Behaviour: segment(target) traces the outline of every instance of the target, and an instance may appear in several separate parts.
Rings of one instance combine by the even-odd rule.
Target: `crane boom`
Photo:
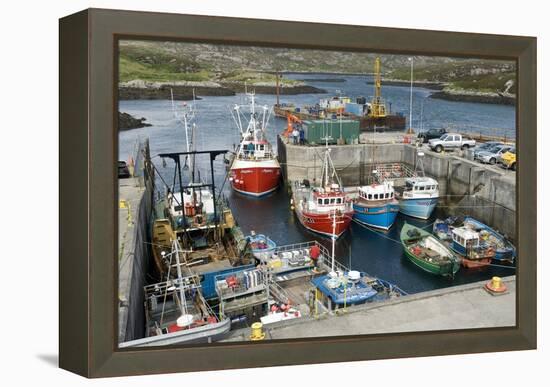
[[[375,60],[374,71],[375,78],[374,82],[375,90],[374,96],[371,102],[371,110],[370,115],[375,118],[382,118],[386,117],[386,107],[384,102],[381,96],[381,68],[380,59],[378,56]]]

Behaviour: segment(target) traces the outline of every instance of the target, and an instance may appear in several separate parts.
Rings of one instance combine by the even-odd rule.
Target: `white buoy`
[[[348,276],[349,280],[354,281],[354,282],[359,280],[360,278],[360,272],[355,270],[352,270],[348,272]]]
[[[189,314],[183,314],[177,319],[176,323],[178,327],[185,327],[190,325],[193,321],[193,316]]]

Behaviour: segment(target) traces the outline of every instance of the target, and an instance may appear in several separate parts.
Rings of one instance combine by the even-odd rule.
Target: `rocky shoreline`
[[[483,103],[495,104],[510,105],[515,105],[516,101],[516,96],[512,94],[499,93],[493,92],[477,92],[465,91],[443,90],[432,93],[429,97],[431,98],[452,101]]]
[[[433,90],[443,90],[447,85],[441,82],[419,81],[413,81],[413,87],[420,87]],[[410,86],[411,82],[406,80],[390,79],[381,79],[382,86],[386,85],[397,86]],[[365,82],[370,85],[374,84],[374,80],[369,80]]]
[[[118,112],[118,129],[122,131],[123,130],[127,130],[146,127],[153,126],[150,124],[145,122],[147,118],[136,118],[129,114],[124,112]]]
[[[322,94],[327,92],[326,90],[303,84],[298,84],[296,85],[280,85],[279,90],[279,95],[316,94]],[[262,94],[275,95],[277,92],[277,88],[275,84],[271,82],[267,83],[257,83],[247,86],[247,90],[254,90],[256,94]],[[226,88],[230,89],[237,93],[241,93],[245,92],[245,85],[240,82],[238,83],[222,82],[221,85]]]
[[[240,82],[214,82],[210,81],[202,82],[175,82],[171,83],[149,82],[137,80],[118,84],[119,100],[140,100],[171,99],[171,90],[175,100],[192,100],[194,94],[196,99],[200,99],[200,96],[231,96],[245,91],[245,85]],[[279,94],[284,95],[311,94],[326,93],[326,90],[302,84],[296,85],[282,85],[279,89]],[[258,94],[268,94],[273,95],[277,93],[277,89],[274,83],[255,83],[248,86],[248,90],[253,90]]]
[[[483,103],[509,105],[515,105],[516,99],[515,94],[495,92],[483,92],[471,90],[456,90],[449,88],[450,84],[442,82],[420,81],[413,81],[413,87],[420,87],[436,91],[430,95],[429,98],[439,99],[451,101],[466,102]],[[395,79],[382,79],[382,85],[405,86],[410,86],[410,81]],[[373,81],[368,80],[366,84],[373,84]]]

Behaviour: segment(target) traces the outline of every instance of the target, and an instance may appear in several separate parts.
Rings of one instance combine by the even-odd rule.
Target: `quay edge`
[[[355,306],[340,314],[327,314],[322,316],[305,318],[276,323],[265,326],[266,338],[273,339],[305,338],[323,336],[340,336],[352,331],[354,335],[429,331],[460,329],[470,329],[514,326],[516,313],[515,303],[516,287],[516,276],[511,276],[501,279],[508,289],[505,293],[498,295],[489,294],[484,288],[486,281],[444,288],[400,297],[389,301]],[[251,329],[234,330],[224,341],[240,341],[247,340]]]
[[[515,175],[491,166],[483,165],[452,153],[439,154],[423,148],[423,162],[425,173],[438,181],[441,196],[454,204],[451,208],[458,214],[466,214],[472,216],[504,233],[512,240],[516,240],[515,222],[516,218],[516,184]],[[373,142],[356,144],[330,146],[332,160],[344,186],[350,187],[369,184],[373,165],[388,163],[402,163],[414,169],[418,148],[413,145],[404,143],[394,135],[384,143]],[[307,179],[311,181],[320,178],[322,167],[322,147],[293,145],[287,143],[285,138],[277,136],[277,149],[285,183]]]

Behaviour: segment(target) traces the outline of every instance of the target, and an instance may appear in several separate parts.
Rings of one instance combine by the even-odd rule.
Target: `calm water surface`
[[[353,268],[380,277],[396,284],[409,293],[419,292],[487,279],[494,275],[504,276],[514,274],[512,269],[492,267],[481,270],[469,270],[461,269],[453,280],[435,276],[420,270],[405,258],[399,240],[399,232],[404,221],[430,228],[435,218],[445,216],[445,207],[437,208],[432,218],[426,221],[416,220],[399,215],[395,225],[386,233],[372,230],[353,223],[350,230],[336,242],[336,253],[338,260]],[[289,207],[289,198],[284,189],[280,189],[268,197],[257,199],[246,197],[231,191],[226,180],[226,170],[220,155],[215,164],[215,179],[218,190],[223,186],[222,191],[229,201],[236,219],[246,235],[252,230],[268,235],[280,245],[317,239],[330,248],[330,240],[313,234],[302,227]],[[496,132],[514,137],[515,109],[510,106],[455,102],[427,98],[432,91],[415,87],[413,91],[413,127],[429,128],[446,126],[454,129],[492,134]],[[127,160],[134,150],[138,141],[149,138],[152,156],[165,152],[183,151],[185,147],[185,135],[183,129],[173,117],[170,101],[161,100],[147,101],[120,101],[120,110],[138,117],[146,117],[151,127],[120,132],[119,151],[119,160]],[[206,97],[196,102],[197,148],[202,150],[223,149],[232,149],[240,138],[230,114],[233,104],[245,102],[243,95],[224,97]],[[281,102],[291,102],[297,105],[314,104],[321,98],[328,97],[339,91],[353,98],[362,95],[368,98],[373,94],[372,85],[366,85],[367,76],[334,76],[340,78],[345,78],[347,82],[309,82],[309,84],[328,90],[328,94],[310,94],[281,97]],[[383,94],[387,101],[392,103],[392,111],[400,111],[408,116],[410,88],[398,86],[383,86]],[[271,118],[268,136],[272,144],[276,147],[276,135],[286,127],[286,119]],[[171,183],[173,179],[173,165],[167,160],[165,168],[159,157],[154,157],[153,161],[166,181]],[[272,106],[275,102],[275,95],[257,95],[257,104]],[[327,75],[295,75],[285,75],[294,78],[327,78]],[[203,180],[209,180],[208,168],[202,168]],[[199,165],[205,166],[208,160],[198,160]],[[422,121],[419,114],[423,110]]]

